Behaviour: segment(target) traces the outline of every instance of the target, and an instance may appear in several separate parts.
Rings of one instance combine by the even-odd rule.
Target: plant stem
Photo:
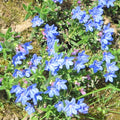
[[[108,88],[113,89],[119,91],[120,91],[120,89],[118,88],[117,88],[111,84],[109,84],[109,85],[100,89],[96,90],[93,91],[79,97],[76,98],[79,99],[85,97],[94,93],[96,93],[106,89],[110,89]]]

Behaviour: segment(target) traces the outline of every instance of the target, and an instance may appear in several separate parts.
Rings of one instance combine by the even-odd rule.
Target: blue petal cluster
[[[54,75],[56,75],[58,70],[59,70],[60,66],[62,66],[64,59],[62,59],[63,54],[61,53],[62,54],[57,55],[59,54],[55,54],[53,58],[49,61],[47,61],[45,62],[46,66],[45,65],[45,70],[50,71],[51,71],[52,75],[56,76]]]
[[[62,101],[59,101],[58,103],[53,106],[57,109],[58,112],[60,112],[64,109],[64,105]]]
[[[103,62],[101,61],[98,62],[96,59],[93,63],[94,64],[92,64],[88,67],[93,68],[94,73],[95,73],[99,70],[101,70],[102,72],[103,68],[101,65]]]
[[[86,32],[89,31],[91,31],[92,33],[93,29],[94,28],[100,30],[101,30],[101,27],[103,23],[103,17],[102,19],[103,10],[101,5],[97,5],[99,6],[92,8],[94,9],[89,10],[89,13],[91,14],[89,15],[85,14],[87,13],[85,11],[81,11],[80,6],[77,6],[75,10],[74,8],[72,11],[73,16],[72,14],[72,19],[78,19],[79,21],[79,23],[84,23],[84,25],[86,28]],[[91,15],[92,16],[90,19],[90,15]]]
[[[110,52],[106,53],[108,52],[104,52],[103,55],[103,60],[101,60],[106,62],[107,73],[103,76],[105,77],[105,82],[109,82],[107,81],[113,82],[113,78],[116,78],[117,77],[115,73],[115,72],[119,70],[119,69],[116,65],[115,66],[116,62],[112,62],[111,64],[111,59],[114,59],[115,58]]]
[[[36,16],[31,20],[32,24],[33,22],[32,27],[40,26],[45,22],[40,18],[38,17],[40,16]]]
[[[85,11],[81,11],[80,6],[77,6],[75,10],[74,8],[72,11],[72,19],[78,19],[80,23],[86,23],[90,17],[91,16],[87,15]]]
[[[103,15],[103,10],[101,5],[99,5],[93,8],[94,9],[89,10],[89,12],[92,17],[93,18],[89,20],[88,23],[85,24],[86,30],[86,31],[91,30],[89,31],[93,31],[93,27],[96,29],[101,30],[101,26],[103,25],[103,20],[102,13]],[[89,27],[88,26],[92,28],[90,29],[86,28]]]
[[[40,62],[42,58],[43,57],[38,56],[35,54],[34,53],[33,57],[30,62],[31,62],[31,66],[30,64],[29,68],[22,70],[22,71],[15,69],[13,75],[16,79],[18,76],[22,78],[22,77],[26,76],[24,77],[30,77],[31,75],[31,69],[35,74],[37,67],[37,65],[42,63]],[[22,63],[20,60],[21,64],[22,64]],[[20,56],[19,55],[19,57],[20,57]]]
[[[35,54],[34,54],[31,60],[32,65],[31,63],[30,68],[30,70],[31,68],[34,73],[35,73],[37,68],[38,64],[41,64],[42,57],[38,56]]]
[[[51,0],[55,2],[55,3],[58,2],[61,4],[63,3],[63,0]]]
[[[102,20],[103,20],[102,13],[103,15],[103,11],[102,6],[99,5],[93,8],[94,9],[89,10],[90,15],[93,17],[94,22],[98,22]]]
[[[89,106],[86,105],[88,104],[83,103],[84,99],[85,98],[82,98],[78,100],[77,103],[79,106],[79,108],[77,109],[80,113],[87,114],[88,112]]]
[[[22,64],[22,60],[26,59],[25,54],[23,52],[19,51],[18,51],[16,55],[14,57],[13,55],[12,62],[16,68],[16,64],[17,65],[20,64],[18,65]]]
[[[66,69],[69,69],[72,64],[73,66],[73,61],[71,60],[74,60],[74,57],[69,57],[65,56],[64,59],[64,60],[61,67],[62,68],[64,64],[66,67]]]
[[[103,6],[107,6],[108,9],[110,6],[114,6],[113,2],[117,1],[115,0],[97,0],[100,2],[98,4]]]
[[[110,22],[108,25],[104,25],[103,28],[103,35],[101,37],[100,41],[101,45],[101,49],[104,50],[108,50],[109,49],[108,46],[109,45],[111,44],[111,41],[113,41],[113,37],[112,36],[114,29],[110,28]]]
[[[113,82],[113,78],[116,78],[117,76],[116,77],[115,72],[119,70],[119,69],[116,65],[115,66],[116,62],[111,62],[113,63],[106,62],[107,72],[104,76],[105,78],[105,82],[109,82],[107,81]]]
[[[84,25],[86,28],[86,32],[88,31],[92,31],[91,32],[95,29],[94,28],[98,30],[101,30],[101,28],[104,22],[103,21],[103,16],[102,18],[103,10],[104,5],[106,5],[108,9],[110,6],[114,6],[113,2],[116,0],[99,0],[98,6],[94,7],[93,9],[89,10],[90,15],[86,14],[86,13],[85,11],[81,11],[81,10],[80,6],[78,6],[74,9],[72,11],[72,19],[78,19],[79,21],[79,23],[84,23]]]
[[[32,45],[31,44],[30,46],[31,42],[26,42],[26,43],[18,46],[17,51],[17,53],[14,57],[13,55],[12,62],[16,68],[17,63],[18,64],[22,64],[22,61],[20,60],[26,59],[25,55],[29,54],[29,50],[33,49]]]
[[[49,86],[47,87],[47,91],[43,92],[46,94],[49,94],[49,97],[53,97],[54,95],[58,96],[61,94],[59,92],[62,88],[63,90],[67,89],[67,86],[64,84],[68,81],[67,80],[63,80],[59,78],[56,78],[56,80],[53,85],[54,86]]]
[[[115,58],[110,52],[106,53],[108,52],[104,52],[103,55],[103,60],[101,61],[106,61],[106,63],[110,63],[110,60]]]
[[[64,111],[64,113],[65,111],[67,116],[71,116],[75,114],[75,115],[79,113],[78,112],[85,114],[88,113],[89,106],[88,108],[87,104],[83,103],[84,99],[84,98],[78,100],[76,104],[76,102],[75,98],[71,98],[73,99],[70,101],[66,100],[64,101],[65,103],[65,107],[62,101],[60,101],[56,104],[55,105],[54,107],[56,108],[58,112]]]
[[[25,109],[28,113],[29,115],[35,112],[35,109],[33,105],[27,102],[26,104],[27,106],[26,105]]]
[[[44,28],[44,34],[47,40],[47,49],[48,55],[54,55],[55,53],[54,46],[56,41],[58,44],[59,40],[60,39],[56,39],[56,36],[60,34],[57,32],[57,27],[54,26],[54,24],[51,26],[50,27],[47,23]]]
[[[2,48],[3,50],[1,43],[0,45],[0,51],[2,51]]]
[[[112,72],[113,74],[116,70],[117,72],[119,68],[116,66],[115,67],[116,62],[111,62],[113,63],[107,63],[106,62],[107,72]]]
[[[17,78],[18,76],[22,78],[23,77],[24,77],[23,73],[21,73],[23,72],[17,69],[15,69],[13,75],[13,77]]]
[[[39,95],[43,92],[38,92],[40,91],[36,88],[36,84],[34,84],[28,87],[26,88],[28,89],[22,88],[18,85],[14,85],[11,90],[10,93],[15,93],[17,98],[16,97],[16,101],[14,102],[18,103],[16,102],[21,102],[23,106],[24,105],[28,105],[25,107],[25,109],[28,113],[29,114],[33,113],[34,111],[35,113],[34,105],[37,105],[37,101],[40,100],[42,100],[42,97]],[[29,101],[33,101],[33,105],[28,102]]]
[[[85,54],[85,51],[80,52],[82,53],[78,53],[77,61],[76,61],[73,69],[78,71],[77,72],[81,71],[80,70],[85,68],[85,65],[83,65],[89,61],[88,58],[89,56]]]
[[[66,66],[66,70],[67,69],[71,68],[69,67],[73,65],[73,61],[71,61],[75,58],[73,57],[69,57],[65,56],[63,60],[62,56],[63,58],[63,53],[58,54],[60,55],[56,54],[54,54],[54,56],[50,61],[46,61],[46,65],[45,70],[50,71],[51,71],[52,75],[56,76],[54,75],[56,75],[58,70],[63,68],[64,64]]]
[[[103,76],[105,77],[105,82],[109,82],[107,81],[113,82],[113,78],[116,78],[118,76],[114,73],[107,73]]]

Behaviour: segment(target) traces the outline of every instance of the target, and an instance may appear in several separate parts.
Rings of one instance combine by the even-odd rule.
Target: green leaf
[[[88,42],[88,36],[84,36],[80,39],[83,39],[78,42],[79,46],[81,44],[83,44]]]
[[[79,46],[77,43],[71,40],[71,42],[70,40],[71,44],[73,44],[75,46]]]
[[[23,7],[27,12],[27,7],[24,3],[23,6]]]
[[[5,35],[2,33],[0,33],[0,37],[5,38]]]
[[[28,6],[28,9],[26,10],[31,11],[31,9],[32,5],[31,7],[32,3],[31,1]]]
[[[10,37],[9,40],[14,40],[14,38],[12,37]]]
[[[54,47],[56,54],[58,52],[59,48],[57,44],[57,42],[56,40]]]
[[[41,9],[35,6],[36,13],[37,11],[40,15],[41,12]]]
[[[26,20],[32,15],[30,13],[27,13],[26,17],[25,15],[25,20]]]
[[[67,55],[69,58],[73,50],[71,48],[67,54]]]
[[[9,101],[11,97],[11,94],[9,90],[6,90],[7,95],[8,99]]]
[[[9,35],[12,29],[13,28],[9,27],[6,33],[6,35]]]
[[[7,57],[6,49],[3,49],[3,56],[6,61]]]
[[[6,88],[4,86],[0,86],[0,90],[4,90]]]
[[[50,9],[42,9],[41,13],[45,15],[46,14],[48,14],[49,10]]]

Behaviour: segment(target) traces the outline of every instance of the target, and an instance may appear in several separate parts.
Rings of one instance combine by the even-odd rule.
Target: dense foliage
[[[23,4],[24,9],[28,12],[24,20],[31,18],[32,28],[31,34],[28,41],[21,43],[22,37],[19,33],[11,32],[11,28],[4,34],[0,33],[0,35],[3,39],[0,43],[0,56],[3,56],[2,59],[7,61],[7,65],[1,64],[2,73],[0,70],[0,90],[5,90],[7,94],[7,98],[9,102],[13,101],[20,106],[22,106],[29,115],[33,114],[31,120],[42,119],[53,119],[57,120],[62,119],[62,120],[71,119],[74,117],[77,119],[95,119],[95,115],[91,114],[91,111],[94,107],[95,114],[99,111],[99,114],[103,113],[102,114],[101,118],[97,118],[102,120],[107,112],[110,112],[110,109],[106,109],[105,106],[96,108],[94,103],[100,103],[101,98],[99,96],[99,92],[111,89],[111,95],[116,92],[120,91],[119,71],[120,63],[120,48],[118,48],[113,45],[116,41],[116,39],[120,34],[114,32],[115,30],[113,29],[111,24],[114,24],[114,20],[110,23],[105,24],[105,15],[112,13],[119,14],[118,10],[120,2],[117,0],[96,0],[92,1],[84,0],[79,1],[75,0],[74,1],[62,0],[43,0],[41,1],[37,0],[34,6],[31,3],[27,6]],[[40,46],[35,53],[30,52],[34,49],[34,42]],[[120,20],[117,20],[118,28],[120,25]],[[105,103],[108,99],[104,101]]]

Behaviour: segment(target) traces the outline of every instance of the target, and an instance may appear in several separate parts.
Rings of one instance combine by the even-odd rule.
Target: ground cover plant
[[[117,114],[115,119],[119,120],[120,108],[119,96],[120,92],[120,70],[119,72],[120,64],[120,59],[119,32],[120,22],[119,17],[120,1],[118,0],[78,0],[36,0],[33,5],[32,2],[27,5],[22,5],[26,12],[25,20],[30,19],[31,24],[31,30],[27,40],[23,41],[22,33],[13,32],[10,26],[5,34],[0,33],[1,40],[0,45],[0,108],[2,112],[5,107],[6,109],[5,103],[16,105],[15,109],[19,111],[17,108],[21,109],[21,113],[25,111],[20,119],[41,120],[45,119],[48,120],[68,120],[72,119],[85,120],[104,120],[110,119],[108,116],[113,113]],[[37,48],[33,45],[37,43]]]

